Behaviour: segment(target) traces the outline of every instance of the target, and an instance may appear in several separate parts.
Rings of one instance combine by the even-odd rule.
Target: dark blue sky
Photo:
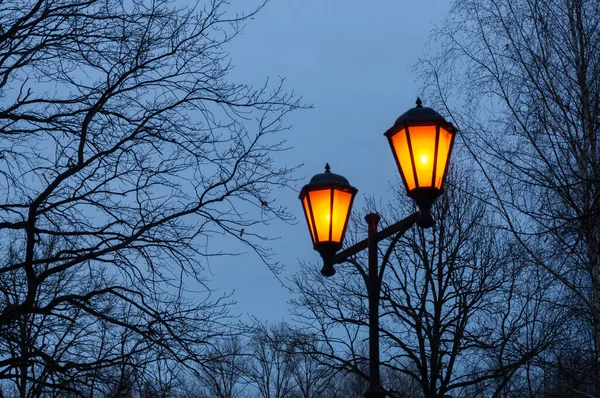
[[[365,195],[383,199],[389,195],[390,184],[399,176],[388,144],[383,134],[399,115],[414,105],[416,97],[421,94],[421,84],[412,66],[428,51],[440,51],[436,48],[428,49],[427,40],[433,25],[441,23],[449,8],[449,0],[408,1],[376,0],[369,2],[354,0],[272,0],[229,46],[235,68],[231,76],[235,81],[262,84],[266,77],[286,77],[286,88],[292,89],[314,108],[293,113],[286,121],[294,127],[286,135],[291,148],[282,159],[290,165],[305,163],[299,174],[298,191],[314,174],[322,172],[327,161],[334,172],[344,175],[359,191],[354,207],[355,211],[361,209]],[[234,291],[233,299],[237,301],[234,312],[253,315],[259,319],[274,322],[287,317],[289,293],[265,266],[253,255],[211,263],[212,279],[210,286],[222,292]],[[313,250],[296,191],[282,190],[275,197],[299,219],[297,225],[273,224],[271,235],[281,237],[272,244],[276,259],[287,266],[282,280],[298,271],[301,261],[319,261],[319,255]]]

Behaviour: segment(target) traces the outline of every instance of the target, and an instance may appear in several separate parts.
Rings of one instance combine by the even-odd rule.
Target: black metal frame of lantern
[[[414,199],[419,211],[380,231],[377,230],[380,215],[372,213],[365,216],[368,227],[368,237],[338,253],[342,246],[351,208],[357,189],[351,186],[346,178],[331,172],[327,163],[325,173],[315,175],[308,184],[302,188],[300,195],[314,247],[321,255],[324,263],[321,273],[328,277],[335,275],[334,265],[345,262],[362,250],[368,249],[368,271],[366,280],[369,305],[369,387],[365,393],[365,398],[385,398],[386,392],[381,385],[379,367],[379,304],[382,280],[385,264],[379,270],[378,261],[378,242],[395,235],[395,242],[416,223],[424,229],[435,225],[430,210],[436,198],[442,194],[454,140],[457,130],[438,113],[430,108],[423,107],[419,97],[416,102],[417,106],[402,114],[385,134],[389,142],[409,197]],[[418,162],[417,156],[425,157],[428,162]]]

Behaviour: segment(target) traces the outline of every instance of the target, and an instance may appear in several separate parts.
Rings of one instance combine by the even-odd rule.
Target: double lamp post
[[[348,180],[340,175],[332,173],[328,164],[324,173],[315,175],[308,184],[303,187],[299,197],[302,203],[314,248],[323,258],[322,274],[328,278],[335,274],[334,265],[344,262],[364,249],[368,249],[368,272],[367,285],[369,308],[369,387],[365,393],[365,398],[383,398],[387,395],[381,385],[379,367],[379,303],[383,268],[380,272],[378,265],[378,242],[395,234],[397,239],[415,224],[423,228],[430,228],[434,223],[431,213],[431,208],[435,199],[442,193],[454,140],[457,130],[438,113],[430,108],[422,106],[421,100],[417,99],[416,106],[400,116],[389,130],[384,134],[388,140],[408,194],[415,202],[419,211],[380,231],[376,228],[381,217],[377,214],[367,214],[365,218],[368,225],[368,238],[338,253],[342,246],[353,201],[358,190],[349,184]]]

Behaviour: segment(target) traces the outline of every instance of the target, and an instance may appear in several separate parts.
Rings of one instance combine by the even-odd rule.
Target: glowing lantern
[[[327,163],[325,172],[314,176],[309,183],[302,188],[299,198],[302,202],[314,247],[324,258],[334,255],[342,246],[351,208],[357,189],[351,186],[346,178],[330,172],[330,168]]]
[[[434,201],[442,192],[456,131],[455,127],[434,110],[423,106],[421,101],[418,97],[415,107],[402,114],[385,134],[388,139],[407,191],[408,196],[413,198],[425,216],[421,221],[421,226],[429,226],[433,223],[429,215],[429,211]]]

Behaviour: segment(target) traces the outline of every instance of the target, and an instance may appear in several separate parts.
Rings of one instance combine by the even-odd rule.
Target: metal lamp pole
[[[368,238],[332,256],[324,258],[324,266],[322,272],[325,276],[330,276],[333,265],[342,263],[363,250],[368,248],[368,277],[366,282],[368,295],[369,309],[369,379],[370,385],[365,394],[365,398],[385,398],[386,392],[381,385],[379,362],[379,304],[381,289],[381,284],[384,268],[380,270],[378,264],[378,242],[395,235],[402,235],[419,221],[419,213],[417,212],[378,232],[379,215],[374,213],[367,214],[365,218],[368,225]]]

